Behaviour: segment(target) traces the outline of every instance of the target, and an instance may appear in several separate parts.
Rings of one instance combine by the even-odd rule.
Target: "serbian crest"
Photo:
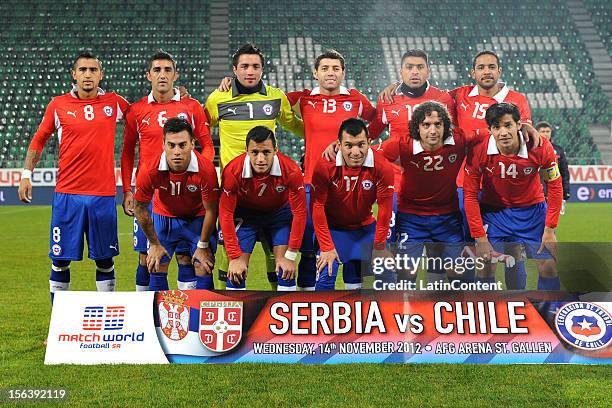
[[[208,349],[214,352],[228,352],[238,345],[242,336],[242,328],[243,302],[237,301],[202,301],[200,305],[200,321],[199,334],[202,344]]]
[[[179,341],[187,336],[189,329],[189,320],[190,308],[184,304],[188,299],[188,295],[180,290],[173,290],[169,291],[159,292],[163,299],[163,301],[159,303],[158,307],[160,322],[160,327],[165,336],[170,340]]]

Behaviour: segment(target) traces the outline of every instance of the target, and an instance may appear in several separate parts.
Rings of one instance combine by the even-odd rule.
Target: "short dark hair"
[[[74,58],[72,69],[75,71],[78,60],[83,59],[95,59],[98,63],[101,71],[102,69],[102,65],[99,59],[92,53],[88,51],[84,51],[80,53],[79,53],[75,59]]]
[[[452,136],[451,125],[451,116],[446,106],[438,102],[432,101],[427,101],[417,106],[412,113],[409,129],[409,136],[414,139],[420,140],[420,135],[419,126],[423,123],[427,116],[431,116],[432,112],[437,112],[444,126],[443,140],[446,140],[447,138]]]
[[[496,103],[490,106],[486,111],[485,120],[488,128],[499,124],[501,117],[507,114],[510,114],[515,122],[520,122],[520,113],[519,109],[515,104],[506,102]]]
[[[541,121],[536,123],[535,128],[536,130],[540,130],[540,129],[545,127],[548,128],[553,129],[552,125],[549,122],[545,121]]]
[[[172,55],[169,53],[161,49],[160,49],[149,59],[148,70],[149,71],[150,71],[152,67],[154,61],[159,60],[166,60],[171,61],[174,69],[176,72],[176,63]]]
[[[163,127],[163,136],[165,140],[167,134],[172,133],[172,134],[179,133],[183,131],[187,131],[191,139],[194,139],[194,135],[192,125],[185,119],[180,118],[176,117],[172,117],[174,118],[169,118],[166,122]]]
[[[261,126],[256,126],[249,130],[247,134],[246,140],[246,144],[247,150],[250,141],[252,140],[256,143],[262,143],[270,138],[275,149],[277,147],[277,143],[275,135],[273,131],[267,127],[259,125]]]
[[[404,60],[409,57],[414,57],[423,58],[425,61],[427,65],[429,65],[427,53],[424,50],[420,49],[410,49],[404,53],[401,59],[401,65],[403,65]]]
[[[251,43],[246,43],[236,50],[232,57],[232,65],[237,68],[238,61],[241,55],[250,54],[259,56],[261,61],[262,67],[264,66],[264,56],[260,49]]]
[[[365,122],[358,118],[348,118],[342,122],[339,131],[338,136],[338,140],[342,141],[344,132],[348,133],[349,135],[356,136],[363,132],[365,132],[366,137],[368,137],[368,130]]]
[[[476,60],[480,57],[484,55],[490,55],[495,57],[498,67],[501,67],[499,56],[494,52],[489,50],[485,50],[476,54],[476,55],[473,59],[473,69],[475,69],[476,65]]]
[[[314,69],[317,70],[319,66],[322,59],[334,59],[339,60],[343,71],[345,68],[345,60],[343,56],[337,51],[333,49],[328,49],[330,50],[327,50],[322,54],[317,57],[314,64]]]

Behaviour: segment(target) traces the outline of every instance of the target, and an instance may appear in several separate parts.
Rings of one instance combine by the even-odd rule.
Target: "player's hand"
[[[334,248],[330,251],[321,251],[321,252],[316,261],[317,271],[318,275],[327,265],[328,269],[328,275],[331,277],[333,273],[333,264],[336,260],[340,265],[341,263],[337,252]]]
[[[477,258],[480,258],[484,260],[484,262],[491,263],[493,248],[488,239],[485,235],[484,237],[476,238],[476,254]]]
[[[128,191],[129,192],[124,192],[123,197],[122,206],[125,214],[129,216],[134,216],[134,196],[132,192]]]
[[[148,251],[146,261],[148,270],[150,273],[159,271],[160,262],[164,255],[170,258],[170,256],[164,247],[160,244],[151,244]]]
[[[214,257],[210,248],[202,249],[204,248],[197,248],[192,258],[191,262],[195,267],[196,275],[198,276],[211,275],[214,267]]]
[[[229,264],[227,278],[233,283],[239,285],[242,281],[246,279],[248,270],[248,266],[246,262],[240,257],[229,261]]]
[[[523,123],[521,127],[522,132],[526,143],[533,139],[533,148],[539,147],[543,144],[542,138],[539,133],[532,125],[527,123]]]
[[[544,232],[542,236],[542,241],[540,246],[536,254],[541,254],[546,248],[556,261],[557,259],[557,242],[554,230],[553,228],[545,227]]]
[[[324,151],[322,155],[326,160],[330,162],[335,161],[337,152],[340,146],[339,140],[335,140],[337,141],[332,142]]]
[[[230,77],[224,77],[221,81],[219,86],[217,89],[222,92],[225,92],[230,90],[231,88],[231,82],[232,78]]]
[[[276,258],[276,268],[275,270],[277,274],[282,270],[282,274],[281,278],[284,280],[290,280],[295,278],[296,274],[296,262],[288,259],[283,256]]]
[[[31,180],[28,178],[22,178],[19,185],[18,190],[19,200],[25,203],[30,203],[32,200],[32,187]]]
[[[400,83],[401,82],[397,81],[384,88],[379,94],[379,100],[380,100],[384,103],[392,103],[393,101],[393,95],[395,91],[400,84]]]
[[[565,215],[566,209],[566,202],[565,198],[562,202],[561,210],[560,211],[560,215]]]
[[[187,98],[191,97],[191,96],[188,91],[186,87],[182,86],[179,86],[178,88],[181,100],[182,99]]]

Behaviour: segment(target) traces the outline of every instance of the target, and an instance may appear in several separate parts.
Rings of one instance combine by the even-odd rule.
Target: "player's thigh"
[[[261,231],[257,223],[251,223],[247,221],[249,220],[236,219],[240,221],[238,222],[235,221],[237,227],[236,232],[237,239],[242,252],[250,254],[253,252],[256,242]]]
[[[371,256],[375,230],[375,223],[368,225],[355,230],[347,230],[330,228],[330,234],[337,252],[342,263],[346,263],[350,261],[361,261],[368,262]]]
[[[87,221],[86,206],[80,196],[76,195],[60,193],[55,193],[52,206],[52,214],[50,226],[50,246],[49,257],[54,260],[82,260],[84,244],[84,237]]]
[[[204,218],[203,216],[200,217],[196,217],[192,219],[182,219],[178,222],[181,224],[181,242],[179,242],[176,249],[177,253],[184,252],[189,253],[192,257],[197,248],[197,244],[200,240],[202,227]],[[217,246],[216,233],[214,230],[209,239],[209,247],[214,257]],[[186,248],[186,252],[182,250]]]
[[[284,245],[288,245],[290,233],[291,233],[291,226],[293,218],[291,210],[287,205],[272,214],[268,222],[262,227],[264,236],[268,242],[272,247]]]
[[[160,243],[168,253],[169,257],[164,255],[159,263],[164,264],[168,264],[173,256],[176,249],[182,238],[182,226],[179,219],[165,216],[154,213],[152,214],[154,228],[157,236]]]

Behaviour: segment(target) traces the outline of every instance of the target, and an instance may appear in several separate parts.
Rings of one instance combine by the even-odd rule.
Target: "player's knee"
[[[147,254],[146,252],[139,252],[139,264],[143,266],[146,266],[146,262]]]
[[[114,262],[112,258],[108,258],[104,259],[100,259],[95,261],[96,265],[98,271],[105,273],[109,273],[114,271]]]
[[[55,271],[57,267],[58,268],[57,271],[61,271],[64,270],[69,269],[71,262],[70,260],[53,260],[52,263],[53,268]]]
[[[558,272],[556,266],[555,261],[551,259],[552,260],[545,260],[541,262],[538,263],[538,269],[539,275],[543,277],[550,278],[556,277],[558,276]]]
[[[189,254],[185,253],[176,253],[176,257],[177,263],[179,266],[182,265],[191,265],[191,257]]]

